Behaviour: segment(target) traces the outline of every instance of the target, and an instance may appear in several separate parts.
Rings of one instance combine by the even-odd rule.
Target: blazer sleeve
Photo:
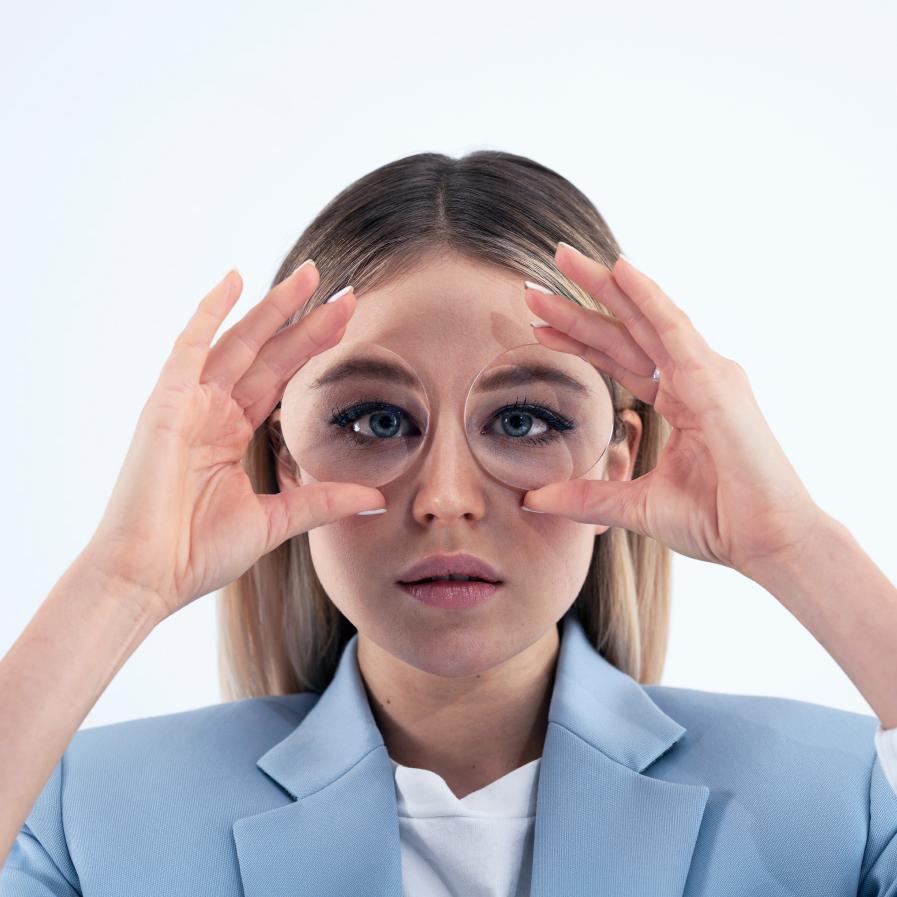
[[[858,897],[897,897],[897,793],[886,775],[876,734],[876,748],[874,752],[869,781],[869,814],[866,846],[859,881]]]
[[[20,831],[0,872],[0,897],[81,897],[80,883],[69,853],[62,821],[62,795],[64,754],[57,764]]]
[[[874,738],[876,749],[884,772],[893,790],[897,793],[897,727],[884,729],[880,723],[875,733]]]

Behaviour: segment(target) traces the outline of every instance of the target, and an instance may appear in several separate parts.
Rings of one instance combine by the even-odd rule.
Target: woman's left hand
[[[526,301],[531,311],[552,326],[533,329],[539,342],[547,347],[581,356],[656,409],[673,428],[655,468],[634,480],[577,479],[550,484],[524,495],[524,504],[535,510],[566,516],[580,522],[621,527],[654,538],[683,555],[729,566],[749,576],[763,565],[798,556],[810,532],[827,517],[810,496],[771,431],[754,398],[744,368],[711,349],[682,310],[648,277],[622,258],[611,270],[562,242],[555,253],[557,268],[616,316],[580,306],[564,297],[526,289]],[[659,384],[651,379],[655,366],[661,371]]]

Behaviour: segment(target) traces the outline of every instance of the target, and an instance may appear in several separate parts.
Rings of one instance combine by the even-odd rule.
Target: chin
[[[528,639],[525,632],[494,615],[436,611],[431,614],[416,614],[413,619],[407,616],[399,626],[398,615],[391,615],[389,630],[380,634],[376,639],[381,646],[402,661],[426,673],[446,678],[463,678],[481,674],[501,664],[525,649],[537,636]],[[424,606],[423,611],[434,610]]]

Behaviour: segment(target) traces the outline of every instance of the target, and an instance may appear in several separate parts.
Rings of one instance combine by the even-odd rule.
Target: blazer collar
[[[572,606],[561,620],[561,639],[539,776],[533,850],[531,897],[584,897],[600,892],[622,897],[681,897],[709,791],[706,786],[674,783],[641,774],[687,731],[658,707],[639,683],[606,661],[590,643]],[[232,827],[245,897],[291,897],[305,893],[335,897],[402,896],[401,861],[394,770],[371,709],[357,662],[357,633],[346,645],[332,681],[297,727],[258,759],[257,766],[295,799],[283,806],[238,819]]]

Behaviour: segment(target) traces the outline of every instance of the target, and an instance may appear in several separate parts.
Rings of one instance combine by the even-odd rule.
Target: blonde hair
[[[416,154],[388,163],[350,184],[319,212],[286,256],[272,283],[272,288],[308,257],[314,258],[321,278],[316,292],[282,329],[302,317],[350,282],[359,296],[413,269],[427,252],[445,250],[482,263],[496,264],[544,284],[581,305],[611,313],[556,269],[553,256],[558,240],[563,240],[611,268],[621,250],[602,216],[584,194],[554,171],[528,158],[500,151],[476,151],[460,158],[434,153]],[[308,691],[321,693],[331,681],[344,646],[356,630],[332,602],[315,574],[307,532],[286,540],[218,593],[219,681],[224,700]],[[641,683],[658,683],[665,659],[669,620],[670,550],[659,542],[613,526],[596,538],[588,573],[573,606],[592,644],[609,662]],[[632,475],[635,479],[653,468],[671,429],[665,419],[602,371],[616,407],[612,442],[626,439],[626,425],[618,411],[631,407],[641,417],[642,433]],[[286,452],[279,423],[270,417],[255,432],[242,463],[257,493],[278,493],[276,462]]]

